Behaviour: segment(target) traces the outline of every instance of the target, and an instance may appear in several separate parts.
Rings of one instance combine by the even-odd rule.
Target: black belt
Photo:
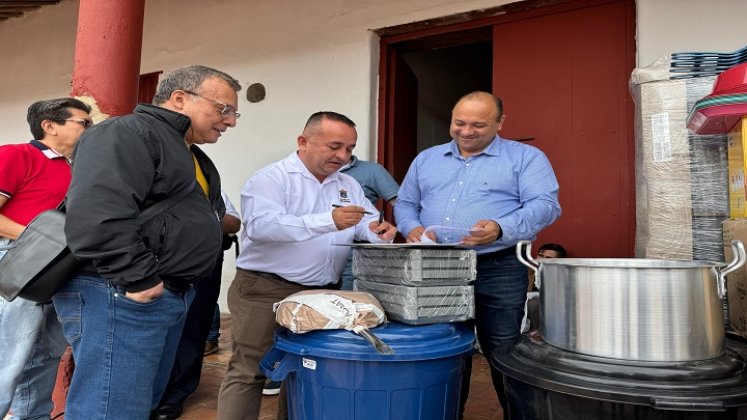
[[[478,254],[477,257],[478,261],[485,260],[501,258],[509,256],[516,256],[516,245],[508,248],[488,253]]]

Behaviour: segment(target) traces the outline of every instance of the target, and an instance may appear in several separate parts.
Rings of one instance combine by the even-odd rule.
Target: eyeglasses
[[[90,120],[86,119],[81,119],[70,118],[60,121],[61,122],[71,121],[82,125],[84,129],[86,129],[90,128],[93,124],[94,123]]]
[[[206,97],[194,92],[187,90],[182,90],[186,93],[212,102],[218,107],[221,108],[220,113],[223,118],[228,118],[235,117],[236,119],[240,118],[241,114],[232,106],[211,98]]]

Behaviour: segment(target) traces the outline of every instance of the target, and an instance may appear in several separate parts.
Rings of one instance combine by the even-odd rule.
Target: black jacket
[[[220,179],[216,167],[197,146],[191,147],[209,183],[209,199],[195,182],[195,172],[192,154],[185,143],[184,136],[191,123],[187,116],[157,106],[139,104],[133,114],[109,119],[91,128],[82,135],[75,152],[72,179],[66,202],[67,212],[65,231],[69,246],[76,257],[83,262],[82,272],[99,275],[133,292],[145,290],[163,281],[166,287],[183,290],[195,279],[211,269],[221,251],[222,234],[221,221],[226,209],[220,194]],[[168,210],[141,226],[137,218],[144,208],[192,184],[195,190]]]

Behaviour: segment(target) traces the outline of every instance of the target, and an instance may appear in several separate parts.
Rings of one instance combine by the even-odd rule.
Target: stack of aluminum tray
[[[430,323],[463,321],[474,318],[474,297],[473,286],[469,285],[453,286],[408,286],[373,282],[361,280],[355,280],[355,290],[371,293],[378,299],[390,319],[413,325],[430,324]]]
[[[355,279],[355,289],[371,293],[380,301],[389,319],[413,325],[417,325],[441,322],[456,322],[474,318],[474,298],[473,287],[468,284],[476,278],[476,255],[474,251],[463,248],[416,244],[358,244],[353,247],[353,272]]]
[[[476,253],[472,250],[440,247],[434,248],[417,247],[394,244],[390,247],[360,244],[353,247],[353,274],[356,279],[414,286],[459,285],[465,285],[476,279]]]

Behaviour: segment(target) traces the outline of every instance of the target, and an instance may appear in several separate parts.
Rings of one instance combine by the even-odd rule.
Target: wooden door
[[[635,213],[633,107],[628,89],[628,80],[634,65],[634,52],[631,46],[634,26],[633,5],[628,1],[614,1],[530,18],[519,18],[494,25],[493,92],[504,99],[506,119],[500,134],[506,138],[535,138],[527,143],[542,149],[551,161],[560,185],[560,201],[563,213],[558,221],[540,234],[537,243],[556,242],[565,245],[573,257],[631,257],[634,251]]]
[[[158,71],[145,74],[141,74],[139,78],[138,99],[138,103],[151,103],[154,96],[156,92],[159,79],[159,75],[163,73],[162,71]]]
[[[385,135],[384,146],[379,152],[379,160],[382,164],[392,175],[398,183],[402,182],[411,163],[417,154],[417,126],[418,104],[418,89],[417,78],[400,53],[393,47],[383,48],[387,57],[387,69],[385,73],[389,76],[382,85],[386,93],[383,97],[388,98],[385,108],[387,125],[384,130]]]
[[[411,163],[417,154],[417,133],[418,89],[417,78],[396,48],[389,46],[383,46],[381,51],[387,60],[382,60],[380,97],[385,99],[383,105],[380,109],[386,118],[381,118],[379,128],[384,135],[378,153],[378,160],[392,175],[397,182],[401,184]],[[392,205],[383,202],[386,220],[395,221]],[[399,234],[396,242],[403,242],[404,238]]]

